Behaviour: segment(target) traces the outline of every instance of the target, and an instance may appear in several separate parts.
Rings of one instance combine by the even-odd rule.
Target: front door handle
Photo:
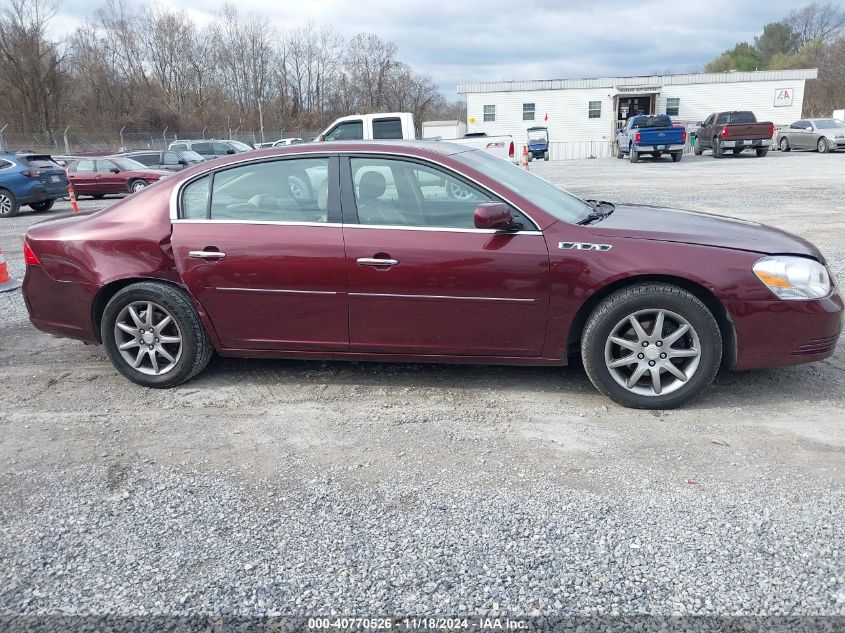
[[[392,259],[368,258],[359,258],[356,260],[359,265],[365,266],[376,267],[392,267],[398,265],[400,260]]]
[[[200,251],[189,251],[188,256],[192,258],[197,258],[207,260],[217,260],[225,258],[226,254],[224,252],[216,251],[207,251],[204,250]]]

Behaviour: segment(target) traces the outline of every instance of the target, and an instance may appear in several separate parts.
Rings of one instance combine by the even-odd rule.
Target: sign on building
[[[775,90],[774,107],[780,107],[791,106],[793,98],[793,92],[794,92],[792,88],[779,88]]]

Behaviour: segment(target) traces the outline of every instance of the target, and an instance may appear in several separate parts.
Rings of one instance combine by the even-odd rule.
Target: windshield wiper
[[[586,225],[603,220],[615,211],[615,205],[607,201],[591,200],[586,200],[585,202],[594,209],[585,218],[577,223],[581,225]]]

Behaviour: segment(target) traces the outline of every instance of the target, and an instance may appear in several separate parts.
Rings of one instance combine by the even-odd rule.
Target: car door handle
[[[197,258],[207,260],[217,260],[225,258],[226,254],[224,252],[216,251],[208,251],[203,250],[199,251],[189,251],[188,255],[192,258]]]
[[[365,266],[376,267],[392,267],[398,265],[400,260],[392,259],[368,258],[359,258],[356,260],[359,265]]]

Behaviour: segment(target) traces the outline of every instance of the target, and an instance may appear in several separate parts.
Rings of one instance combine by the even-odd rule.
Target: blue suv
[[[46,211],[53,207],[54,201],[67,195],[68,182],[64,169],[54,161],[50,156],[30,153],[18,153],[13,155],[0,155],[0,217],[11,217],[17,215],[21,205],[28,205],[36,212]]]

